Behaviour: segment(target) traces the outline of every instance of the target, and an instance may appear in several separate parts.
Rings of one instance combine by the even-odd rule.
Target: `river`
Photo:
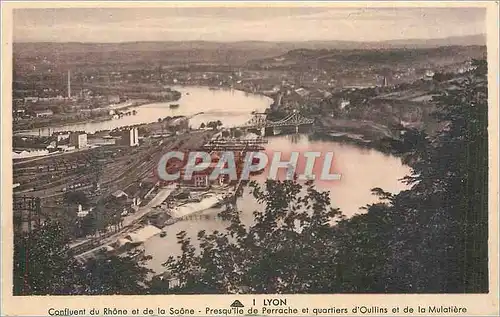
[[[319,190],[329,191],[332,207],[338,207],[348,217],[361,212],[359,208],[378,200],[369,191],[376,186],[390,192],[396,193],[406,188],[399,180],[410,172],[409,168],[401,163],[400,159],[374,150],[360,148],[356,146],[326,141],[310,141],[306,135],[268,137],[269,142],[265,147],[268,155],[278,151],[284,153],[282,160],[286,159],[285,154],[295,151],[333,152],[334,156],[331,172],[341,174],[341,180],[315,182]],[[109,121],[53,127],[50,131],[84,130],[88,132],[113,129],[122,126],[154,122],[161,117],[180,115],[191,115],[201,112],[205,113],[190,119],[191,127],[198,127],[203,122],[221,120],[225,126],[241,125],[250,119],[252,110],[264,111],[273,101],[269,98],[234,90],[210,90],[204,87],[171,87],[182,93],[181,99],[177,102],[180,106],[176,109],[169,109],[169,103],[155,103],[132,108],[137,110],[137,115]],[[154,236],[145,243],[146,254],[152,255],[153,259],[147,265],[157,273],[164,270],[161,264],[167,260],[170,255],[180,255],[180,249],[175,236],[179,231],[186,231],[192,240],[196,240],[196,235],[201,229],[208,232],[224,230],[227,224],[214,217],[207,219],[194,219],[181,221],[165,228],[167,237]],[[250,225],[253,219],[252,211],[262,208],[247,191],[238,201],[242,222]],[[214,216],[220,211],[216,209],[208,209],[203,214]],[[255,179],[261,182],[267,177],[265,172]]]
[[[113,119],[97,122],[92,122],[76,124],[72,124],[36,129],[18,133],[19,134],[43,135],[45,136],[51,133],[61,131],[85,131],[88,133],[93,133],[97,131],[110,130],[120,127],[155,122],[160,118],[179,115],[190,116],[202,112],[204,113],[191,118],[190,125],[194,128],[198,128],[202,122],[221,120],[227,128],[228,127],[240,125],[248,121],[251,117],[251,112],[256,110],[262,112],[273,102],[270,98],[264,96],[246,93],[242,91],[226,89],[212,90],[206,87],[186,86],[173,86],[172,89],[179,91],[182,95],[178,101],[165,103],[153,103],[135,107],[130,107],[127,111],[137,110],[137,115],[124,116],[118,119]],[[173,109],[168,106],[171,104],[179,104],[179,107]]]
[[[409,168],[401,163],[400,159],[371,149],[366,149],[351,145],[325,141],[310,141],[306,135],[288,135],[268,138],[269,142],[266,146],[266,153],[279,151],[283,153],[288,153],[293,150],[301,152],[305,150],[322,152],[329,151],[334,152],[333,167],[330,171],[341,175],[341,180],[323,181],[316,182],[316,187],[321,191],[329,191],[332,206],[338,208],[348,217],[363,212],[360,208],[368,204],[378,202],[377,197],[371,194],[371,189],[377,187],[396,194],[407,187],[398,180],[411,172]],[[195,242],[198,231],[205,230],[210,233],[215,230],[224,231],[228,224],[215,217],[220,210],[213,208],[204,212],[209,218],[200,218],[180,221],[163,229],[167,232],[167,237],[154,236],[145,243],[146,254],[152,255],[153,259],[148,262],[148,267],[156,272],[164,271],[162,265],[170,255],[175,256],[180,254],[180,247],[176,240],[176,234],[181,231],[186,231],[189,237]],[[247,225],[251,224],[253,219],[252,211],[263,208],[255,200],[248,189],[238,202],[238,207],[241,213],[242,222]],[[266,172],[254,178],[261,183],[265,180],[267,173]],[[283,161],[286,155],[282,155]]]

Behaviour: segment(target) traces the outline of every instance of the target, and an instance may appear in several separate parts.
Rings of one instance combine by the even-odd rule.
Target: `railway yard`
[[[41,207],[38,215],[42,220],[64,218],[67,211],[65,207],[69,203],[65,201],[66,193],[79,191],[83,193],[88,199],[87,205],[94,205],[118,190],[125,190],[139,182],[145,182],[156,183],[155,168],[162,155],[167,151],[176,150],[184,151],[193,148],[198,148],[208,141],[215,132],[211,131],[192,131],[185,134],[167,137],[160,139],[144,138],[139,146],[135,147],[119,146],[109,146],[89,147],[88,149],[60,154],[50,155],[36,159],[14,160],[14,166],[13,183],[16,184],[14,191],[14,199],[20,199],[24,197],[39,198]]]

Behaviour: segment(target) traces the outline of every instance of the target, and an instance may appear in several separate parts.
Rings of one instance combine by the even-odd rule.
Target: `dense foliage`
[[[73,258],[68,251],[68,237],[63,228],[60,224],[53,222],[36,229],[30,233],[16,238],[14,242],[14,272],[13,276],[14,284],[13,291],[14,295],[86,295],[137,294],[143,292],[147,270],[135,261],[125,258],[114,256],[110,258],[98,258],[82,264]]]
[[[380,202],[366,207],[366,213],[347,219],[342,216],[341,211],[331,208],[328,193],[317,192],[310,182],[304,187],[293,181],[267,181],[264,187],[252,183],[254,197],[265,206],[262,211],[254,213],[255,219],[251,226],[242,225],[237,209],[229,209],[222,214],[230,224],[225,232],[200,232],[197,237],[201,249],[199,253],[185,231],[176,235],[182,248],[182,255],[164,264],[180,283],[176,288],[168,287],[165,282],[155,280],[148,290],[144,285],[147,272],[139,264],[117,257],[92,261],[82,266],[68,255],[64,234],[57,224],[49,224],[15,241],[14,274],[14,294],[125,294],[158,293],[434,293],[473,293],[488,292],[488,159],[486,62],[478,61],[474,70],[455,83],[458,89],[448,91],[435,99],[437,106],[436,115],[445,128],[435,135],[427,135],[422,131],[408,130],[398,146],[404,161],[414,170],[405,180],[412,188],[394,195],[377,188],[372,192],[380,197]]]

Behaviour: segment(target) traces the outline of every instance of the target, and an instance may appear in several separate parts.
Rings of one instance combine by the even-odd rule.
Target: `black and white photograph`
[[[492,69],[487,57],[498,48],[488,46],[487,7],[475,6],[359,5],[291,3],[192,3],[183,6],[181,1],[132,7],[94,6],[39,6],[12,9],[12,47],[9,102],[2,105],[2,122],[12,127],[12,134],[2,136],[2,151],[8,155],[13,178],[2,172],[3,187],[11,187],[12,211],[2,209],[2,214],[12,213],[12,253],[12,283],[12,296],[263,294],[496,294],[489,281],[499,252],[492,253],[487,242],[498,238],[498,232],[489,231],[492,212],[498,213],[497,192],[492,193],[497,145],[497,105],[489,103],[488,70]],[[431,314],[457,313],[448,307],[437,307]],[[79,315],[62,309],[49,311],[49,315]],[[377,308],[366,313],[391,313]],[[348,314],[340,308],[331,315]]]

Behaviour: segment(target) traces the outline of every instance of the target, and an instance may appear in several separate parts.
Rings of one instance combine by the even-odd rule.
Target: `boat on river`
[[[172,109],[179,108],[180,105],[178,104],[171,104],[168,106]]]

